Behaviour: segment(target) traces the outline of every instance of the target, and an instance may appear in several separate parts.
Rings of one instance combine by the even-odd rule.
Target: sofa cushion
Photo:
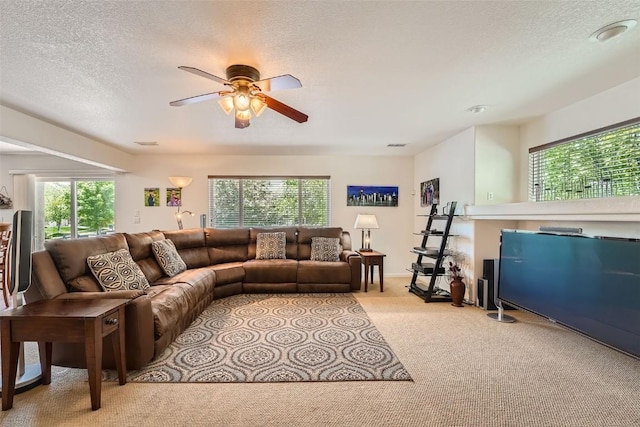
[[[72,291],[81,292],[104,292],[104,289],[96,279],[93,275],[82,275],[68,282],[68,286]]]
[[[166,239],[164,240],[156,241],[151,244],[152,250],[160,266],[167,275],[171,277],[186,270],[187,268],[185,263],[180,257],[174,244],[171,240]]]
[[[134,261],[127,249],[121,249],[116,251],[87,257],[87,263],[90,269],[98,281],[106,291],[123,290],[145,290],[149,288],[149,283],[139,267]]]
[[[256,259],[260,260],[277,259],[286,259],[286,234],[283,232],[275,232],[271,233],[257,233],[256,250]]]
[[[89,238],[64,240],[60,239],[49,240],[45,242],[45,248],[49,252],[64,283],[68,285],[71,280],[83,275],[92,275],[87,263],[87,257],[128,248],[127,242],[123,234],[116,233],[109,235]]]
[[[300,227],[298,237],[298,260],[307,260],[311,259],[311,247],[313,237],[338,238],[342,238],[342,228],[338,227]]]
[[[164,275],[164,272],[158,263],[152,251],[151,244],[156,241],[166,240],[164,234],[159,231],[150,231],[131,234],[127,233],[124,234],[132,257],[141,269],[149,282],[152,283]]]
[[[245,271],[242,263],[238,262],[228,263],[213,265],[208,268],[215,272],[215,279],[216,287],[234,283],[243,282],[245,275]]]
[[[219,229],[205,228],[205,240],[208,251],[209,258],[212,265],[232,262],[242,262],[248,260],[248,248],[250,240],[249,228]]]
[[[339,238],[313,237],[311,247],[311,260],[318,261],[339,261],[339,256],[342,251]]]
[[[205,233],[201,227],[196,229],[191,229],[164,231],[165,237],[172,240],[182,259],[189,269],[205,267],[210,265],[210,261],[207,248],[205,244]]]
[[[215,283],[215,274],[210,268],[206,267],[205,268],[189,269],[177,274],[171,278],[166,276],[153,283],[151,287],[152,289],[158,285],[164,285],[168,284],[172,285],[178,283],[185,283],[193,285],[199,282],[204,283],[209,290],[213,290]]]
[[[263,283],[295,283],[297,279],[298,262],[296,260],[282,259],[276,259],[274,260],[250,260],[243,263],[245,274],[244,282]]]
[[[154,318],[155,334],[156,338],[175,328],[182,320],[189,313],[203,301],[207,301],[208,296],[213,295],[215,283],[215,275],[209,268],[199,268],[182,272],[172,278],[163,278],[158,282],[167,284],[155,284],[149,289],[148,294],[151,299],[151,305]],[[170,279],[176,282],[169,283]]]
[[[298,283],[318,283],[331,284],[340,283],[347,284],[351,282],[351,268],[349,264],[344,262],[334,262],[318,261],[304,260],[299,262],[298,266],[297,279]]]
[[[250,228],[250,240],[248,250],[248,260],[256,259],[256,251],[257,235],[261,233],[265,233],[284,232],[286,236],[286,249],[285,247],[286,254],[284,258],[294,260],[298,259],[297,227],[279,227],[273,228]]]

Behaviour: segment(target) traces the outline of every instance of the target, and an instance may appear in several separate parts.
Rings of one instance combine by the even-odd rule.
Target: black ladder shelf
[[[443,302],[452,301],[448,292],[439,289],[435,287],[436,281],[438,277],[446,275],[446,268],[443,264],[445,256],[451,255],[450,251],[446,249],[447,241],[450,236],[450,229],[455,213],[457,202],[450,202],[449,210],[446,215],[438,215],[437,210],[438,206],[433,203],[425,229],[418,234],[423,235],[421,246],[412,248],[411,252],[417,254],[417,260],[413,263],[410,269],[413,273],[411,282],[409,286],[409,291],[423,298],[425,302]],[[441,238],[439,247],[432,247],[426,246],[431,236],[437,237]],[[435,221],[446,221],[444,231],[432,229],[432,227]],[[429,284],[426,288],[424,284],[417,282],[418,276],[425,276],[430,277]],[[422,262],[424,257],[434,260],[434,262]]]

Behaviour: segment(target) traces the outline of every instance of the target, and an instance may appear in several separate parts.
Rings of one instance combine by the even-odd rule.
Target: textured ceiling
[[[293,154],[413,154],[474,124],[516,123],[565,106],[640,75],[640,25],[622,37],[601,44],[588,41],[590,33],[614,21],[640,17],[640,1],[335,1],[244,2],[238,1],[98,1],[1,1],[0,6],[0,103],[130,152],[158,153]],[[169,101],[224,89],[220,84],[177,69],[184,64],[224,77],[226,67],[236,62],[258,67],[263,78],[289,73],[301,80],[303,88],[268,93],[273,97],[309,115],[309,121],[301,125],[269,109],[245,130],[235,129],[232,116],[226,116],[215,101],[170,108]],[[474,115],[466,110],[477,103],[490,106],[486,112]],[[158,147],[140,147],[133,141],[158,141]],[[388,148],[386,144],[408,144],[403,148]]]

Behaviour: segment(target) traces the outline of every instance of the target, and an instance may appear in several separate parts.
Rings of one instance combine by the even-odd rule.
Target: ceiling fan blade
[[[298,88],[302,87],[300,80],[293,76],[289,74],[278,76],[253,82],[253,84],[259,87],[263,91],[269,91]]]
[[[305,114],[283,103],[272,98],[262,94],[267,105],[267,107],[299,123],[305,123],[308,119],[308,115]]]
[[[191,97],[183,99],[170,102],[170,106],[180,106],[187,105],[220,98],[224,95],[221,95],[223,92],[214,92],[212,93],[204,94]],[[225,91],[224,94],[229,93]]]
[[[179,66],[178,68],[183,70],[197,75],[226,85],[231,83],[227,80],[211,74],[201,70],[193,67],[183,66]]]

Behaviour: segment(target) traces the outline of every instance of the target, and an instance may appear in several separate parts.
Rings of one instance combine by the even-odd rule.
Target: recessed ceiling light
[[[158,146],[159,144],[155,141],[134,141],[134,143],[143,146]]]
[[[469,112],[476,113],[480,113],[484,112],[487,108],[487,106],[483,105],[477,105],[469,108],[468,109]]]
[[[625,20],[613,23],[601,28],[595,32],[589,37],[590,41],[594,41],[605,42],[619,36],[636,25],[637,21],[633,19]]]
[[[388,144],[387,147],[403,147],[407,145],[405,144],[401,144],[397,143],[399,144]]]

